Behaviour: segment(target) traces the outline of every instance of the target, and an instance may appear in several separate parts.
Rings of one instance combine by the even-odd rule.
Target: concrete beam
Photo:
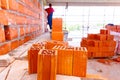
[[[52,3],[54,7],[55,6],[65,6],[67,2],[69,6],[120,6],[120,0],[46,0],[47,3]]]

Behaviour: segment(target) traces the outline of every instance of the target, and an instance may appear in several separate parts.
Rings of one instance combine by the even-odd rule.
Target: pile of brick
[[[28,51],[28,58],[29,68],[29,72],[30,74],[38,72],[37,71],[37,62],[38,58],[37,55],[38,57],[38,52],[42,49],[46,49],[50,50],[51,49],[56,45],[60,46],[58,45],[64,46],[68,46],[68,43],[67,42],[57,41],[45,41],[45,42],[33,44],[29,50]]]
[[[56,74],[67,75],[73,76],[84,77],[86,76],[87,58],[87,49],[84,47],[68,47],[68,43],[59,41],[58,42],[56,41],[50,41],[46,42],[33,44],[31,48],[29,49],[28,54],[28,60],[29,74],[37,73],[38,75],[38,80],[56,80]],[[47,47],[51,46],[50,47],[50,48]]]
[[[112,62],[118,62],[119,64],[120,60],[120,56],[116,56],[118,57],[115,57],[111,59],[98,59],[97,61],[104,64],[111,65]]]
[[[52,40],[64,41],[63,40],[64,38],[64,34],[62,30],[62,18],[53,18],[52,25]]]
[[[119,62],[120,62],[120,56],[118,56],[118,57],[113,59],[114,61]]]
[[[98,57],[110,57],[114,56],[114,53],[116,45],[116,41],[114,41],[114,36],[109,34],[109,31],[107,30],[101,29],[100,32],[100,34],[88,34],[88,37],[86,38],[82,38],[81,45],[82,47],[86,47],[88,51],[88,57],[90,58],[92,58],[95,57],[93,58]]]
[[[42,30],[42,20],[41,13],[42,15],[42,10],[39,0],[0,0],[0,9],[1,7],[0,14],[0,55],[5,54],[10,51],[14,49],[31,39],[36,37],[37,36],[41,34]]]

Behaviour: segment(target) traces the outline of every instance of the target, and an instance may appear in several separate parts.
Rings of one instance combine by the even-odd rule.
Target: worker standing
[[[47,18],[48,20],[48,24],[51,30],[52,28],[52,18],[54,10],[52,7],[52,4],[49,4],[49,8],[46,8],[45,10],[48,14]]]

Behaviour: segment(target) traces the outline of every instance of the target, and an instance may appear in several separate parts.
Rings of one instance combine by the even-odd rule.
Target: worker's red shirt
[[[47,11],[48,15],[49,15],[54,12],[54,9],[51,7],[44,10]]]

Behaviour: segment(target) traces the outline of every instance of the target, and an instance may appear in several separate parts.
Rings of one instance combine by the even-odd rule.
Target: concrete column
[[[45,25],[44,27],[44,0],[39,0],[40,4],[41,2],[42,14],[41,12],[42,21],[41,19],[42,23],[41,25],[42,27],[42,32],[43,34],[45,30],[44,29]]]

